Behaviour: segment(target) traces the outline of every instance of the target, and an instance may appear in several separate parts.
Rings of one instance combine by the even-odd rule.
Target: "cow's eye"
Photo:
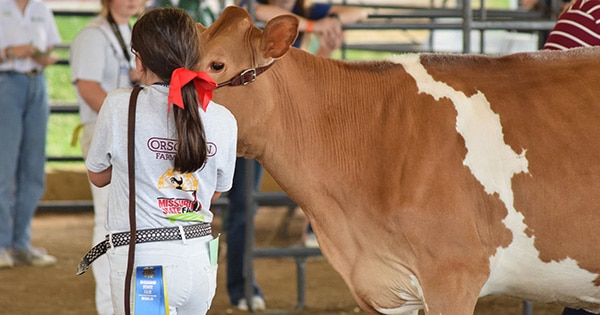
[[[212,70],[217,71],[219,71],[223,69],[224,68],[224,64],[222,63],[217,62],[213,62],[210,66]]]

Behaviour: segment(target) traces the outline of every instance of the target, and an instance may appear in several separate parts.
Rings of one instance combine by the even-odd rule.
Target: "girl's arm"
[[[339,6],[333,5],[329,11],[329,16],[333,15],[337,16],[342,25],[349,25],[368,19],[369,12],[366,8],[347,6]]]
[[[212,199],[211,197],[211,203],[217,200],[222,194],[221,192],[216,192],[213,195]]]
[[[112,166],[110,166],[110,167],[103,171],[98,173],[88,170],[88,176],[90,180],[95,186],[99,187],[103,187],[107,185],[111,182],[112,170]]]

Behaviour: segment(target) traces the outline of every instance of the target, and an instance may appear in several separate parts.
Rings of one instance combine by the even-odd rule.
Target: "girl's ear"
[[[141,60],[136,53],[135,62],[135,67],[134,72],[135,72],[134,76],[136,80],[137,81],[141,83],[147,83],[141,81],[144,79],[146,70]]]
[[[139,73],[144,72],[144,66],[141,60],[137,54],[136,53],[135,60],[136,68]]]

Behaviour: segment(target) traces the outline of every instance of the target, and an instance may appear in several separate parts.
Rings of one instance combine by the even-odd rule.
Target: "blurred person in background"
[[[549,35],[544,45],[543,49],[548,50],[564,50],[572,48],[598,46],[600,45],[600,1],[596,0],[575,0],[566,6]]]
[[[367,19],[369,12],[366,8],[343,5],[334,5],[322,2],[314,2],[310,0],[256,0],[255,13],[257,20],[265,22],[278,15],[291,13],[297,16],[300,22],[299,27],[299,34],[294,46],[299,48],[303,48],[316,55],[326,57],[330,57],[332,52],[340,48],[344,42],[343,26],[354,24]],[[305,35],[316,35],[318,43],[316,45],[309,40]]]
[[[0,142],[2,146],[0,156],[0,268],[10,268],[16,265],[51,266],[56,264],[56,257],[49,255],[44,249],[31,247],[31,222],[45,189],[46,140],[49,109],[46,78],[44,72],[44,67],[57,63],[57,57],[52,51],[53,46],[60,43],[61,39],[51,10],[41,0],[0,0],[0,89],[2,113],[0,117]]]
[[[79,113],[83,131],[80,141],[83,156],[86,160],[91,141],[98,113],[108,92],[118,88],[131,88],[140,75],[134,70],[135,64],[135,58],[130,49],[131,30],[130,21],[135,15],[140,13],[144,6],[144,0],[101,0],[101,11],[99,15],[92,19],[88,25],[77,34],[70,47],[70,59],[72,82],[75,88],[79,104]],[[96,284],[95,293],[96,311],[101,315],[108,315],[113,314],[112,300],[110,291],[108,259],[103,255],[95,263],[92,268]],[[93,245],[102,241],[108,232],[105,226],[107,211],[109,185],[101,188],[90,183],[94,206],[94,228],[92,240]]]
[[[151,6],[164,7],[174,7],[182,9],[196,21],[207,27],[213,23],[222,10],[222,6],[233,4],[232,0],[223,1],[215,0],[154,0],[151,4]]]

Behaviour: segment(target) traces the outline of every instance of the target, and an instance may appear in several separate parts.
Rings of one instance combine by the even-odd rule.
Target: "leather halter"
[[[250,68],[243,71],[238,75],[234,76],[233,78],[228,81],[223,82],[218,84],[217,87],[218,88],[225,86],[232,86],[247,85],[250,83],[255,81],[257,76],[261,74],[270,68],[275,62],[274,60],[273,62],[265,66],[260,67],[256,68]]]

